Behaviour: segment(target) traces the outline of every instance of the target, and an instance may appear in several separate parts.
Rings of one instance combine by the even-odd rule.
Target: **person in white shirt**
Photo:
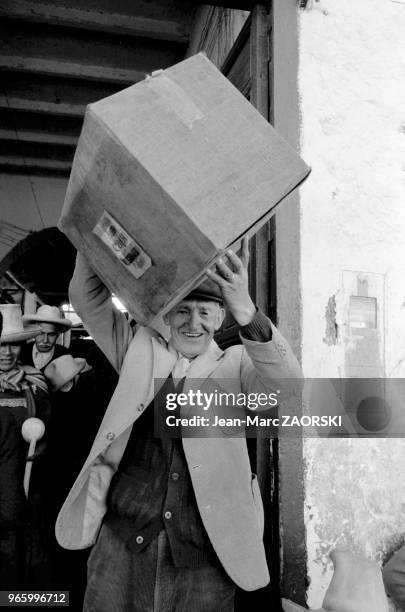
[[[68,349],[56,343],[61,333],[68,330],[72,325],[70,320],[63,317],[58,307],[44,304],[40,306],[35,314],[24,315],[23,319],[24,323],[39,323],[42,332],[36,337],[34,343],[24,346],[20,358],[21,362],[27,365],[32,365],[41,371],[53,360],[59,357],[71,353]]]

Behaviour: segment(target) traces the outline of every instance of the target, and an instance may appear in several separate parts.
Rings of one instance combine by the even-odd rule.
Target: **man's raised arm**
[[[94,271],[86,259],[78,252],[74,272],[69,289],[69,298],[76,312],[82,320],[85,327],[116,370],[120,371],[123,359],[134,334],[124,314],[114,307],[111,298],[111,293]]]
[[[268,390],[276,387],[294,394],[300,391],[302,387],[302,372],[299,364],[289,344],[271,322],[269,318],[256,308],[250,296],[248,286],[248,273],[249,251],[248,240],[246,236],[242,243],[242,252],[240,257],[230,250],[226,254],[226,260],[222,258],[216,262],[215,270],[206,272],[210,279],[217,283],[221,290],[225,306],[232,315],[239,326],[241,339],[246,350],[243,356],[241,366],[241,378],[244,389],[254,391]]]

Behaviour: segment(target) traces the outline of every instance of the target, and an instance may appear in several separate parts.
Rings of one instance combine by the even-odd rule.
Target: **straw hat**
[[[45,368],[44,373],[45,376],[54,391],[60,390],[63,386],[75,378],[75,376],[85,369],[91,369],[84,358],[73,358],[73,355],[68,354],[59,357],[54,360]]]
[[[3,327],[1,335],[1,343],[10,343],[23,342],[37,336],[41,331],[39,327],[31,327],[24,329],[21,307],[17,304],[0,304],[0,310],[3,320]]]
[[[65,318],[58,307],[44,304],[40,306],[37,310],[36,314],[24,315],[23,320],[25,322],[36,322],[49,323],[61,327],[65,329],[69,329],[72,325],[71,321]]]

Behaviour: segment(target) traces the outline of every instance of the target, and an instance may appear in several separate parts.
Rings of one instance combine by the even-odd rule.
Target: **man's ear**
[[[163,320],[166,325],[169,325],[169,313],[165,313],[163,316]]]
[[[223,307],[219,307],[217,312],[217,316],[215,326],[215,331],[218,331],[220,328],[225,318],[226,312],[224,308]]]

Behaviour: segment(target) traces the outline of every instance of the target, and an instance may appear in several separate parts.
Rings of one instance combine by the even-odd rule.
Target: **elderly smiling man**
[[[264,314],[257,310],[248,293],[248,243],[245,239],[240,258],[230,250],[209,274],[209,278],[164,316],[172,334],[168,343],[153,329],[141,327],[135,335],[124,315],[113,308],[110,293],[79,254],[71,288],[71,300],[89,331],[120,374],[118,384],[87,460],[59,515],[56,528],[58,540],[65,548],[83,548],[95,544],[88,563],[88,581],[84,609],[97,611],[168,612],[227,612],[233,610],[235,584],[246,590],[254,590],[266,585],[269,580],[262,539],[263,511],[257,480],[252,476],[245,437],[177,438],[154,437],[154,404],[173,391],[186,390],[194,380],[233,379],[241,392],[269,389],[272,379],[301,378],[300,368],[288,345]],[[241,344],[222,351],[212,339],[225,317],[226,307],[240,327]],[[161,380],[161,388],[157,390],[154,380]]]

